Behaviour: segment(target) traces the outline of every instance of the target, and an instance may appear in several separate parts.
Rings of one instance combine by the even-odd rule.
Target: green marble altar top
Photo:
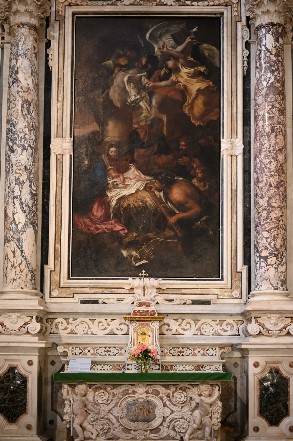
[[[202,381],[228,381],[232,379],[232,374],[229,372],[172,372],[154,373],[156,372],[142,373],[108,373],[86,372],[81,372],[71,373],[66,372],[62,373],[55,373],[53,377],[55,382],[72,383],[79,382],[94,383],[98,382],[105,383],[131,383],[142,382],[149,383],[147,382],[156,383],[174,383],[183,382],[188,383]]]

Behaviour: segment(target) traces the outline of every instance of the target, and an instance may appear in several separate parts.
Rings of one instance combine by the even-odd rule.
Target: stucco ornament
[[[36,316],[27,316],[21,313],[7,313],[9,314],[4,314],[0,316],[0,334],[27,334],[25,333],[34,334],[40,332],[41,328],[41,323],[37,322]]]
[[[109,334],[116,335],[123,335],[128,334],[128,324],[122,319],[100,318],[102,319],[84,318],[48,318],[47,321],[46,332],[50,334],[58,334],[63,335],[67,334],[80,335],[105,335]]]
[[[240,139],[236,138],[234,139],[222,139],[221,146],[221,154],[224,155],[237,156],[242,153],[244,146]]]
[[[61,155],[72,154],[73,150],[73,139],[71,138],[54,138],[51,143],[50,147],[52,152],[57,155]]]
[[[249,15],[252,22],[254,22],[256,26],[263,25],[267,23],[277,23],[284,24],[292,22],[293,16],[293,0],[246,0],[245,3],[247,15]]]
[[[268,314],[267,316],[255,317],[252,318],[250,323],[247,326],[247,330],[249,334],[254,336],[260,334],[267,336],[272,336],[274,337],[286,335],[288,333],[293,334],[293,326],[291,317],[285,317],[279,314]]]
[[[185,0],[117,0],[111,0],[107,1],[99,0],[57,0],[56,3],[57,4],[56,8],[59,14],[63,15],[65,12],[65,7],[68,6],[141,6],[191,6],[195,7],[210,6],[232,6],[234,16],[238,15],[239,11],[239,0],[203,0],[199,1]]]
[[[220,387],[216,384],[203,384],[181,385],[173,384],[163,385],[147,384],[125,385],[113,384],[109,385],[84,383],[79,385],[63,385],[64,409],[64,419],[68,428],[72,428],[74,441],[95,439],[130,440],[144,439],[163,440],[174,440],[183,436],[187,440],[191,437],[197,439],[215,441],[220,427],[222,405],[219,399]]]
[[[28,25],[36,27],[40,25],[50,13],[50,7],[51,5],[50,0],[0,0],[0,23],[3,21],[8,22],[12,26],[20,24]]]

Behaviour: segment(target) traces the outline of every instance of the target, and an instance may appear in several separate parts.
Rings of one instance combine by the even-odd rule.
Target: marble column
[[[8,88],[7,123],[5,161],[4,238],[4,285],[1,295],[25,293],[29,295],[37,295],[36,277],[37,259],[38,203],[38,156],[39,134],[39,83],[38,74],[39,70],[38,61],[38,30],[41,20],[49,11],[49,0],[9,0],[5,3],[5,20],[9,23],[11,39]]]
[[[264,293],[282,298],[287,295],[287,268],[286,261],[287,239],[286,204],[287,191],[286,186],[286,133],[284,48],[285,24],[290,15],[290,9],[289,2],[274,0],[247,0],[246,5],[251,19],[255,24],[255,31],[257,39],[256,56],[255,89],[254,122],[254,226],[255,291],[251,295],[256,296]]]

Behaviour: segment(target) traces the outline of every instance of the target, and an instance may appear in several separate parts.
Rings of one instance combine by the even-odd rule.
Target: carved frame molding
[[[161,304],[191,304],[193,300],[205,300],[209,302],[230,299],[236,303],[245,301],[247,293],[246,278],[246,268],[243,263],[242,254],[243,241],[242,222],[242,162],[243,152],[241,111],[237,122],[237,109],[230,104],[240,100],[229,95],[232,68],[238,72],[238,80],[242,78],[245,61],[242,30],[243,24],[240,17],[240,4],[238,0],[222,0],[194,2],[186,0],[181,2],[165,1],[152,2],[136,0],[113,2],[70,0],[56,0],[55,8],[56,20],[51,22],[48,34],[52,46],[48,51],[53,80],[52,85],[53,109],[56,109],[52,116],[52,138],[51,147],[53,154],[51,159],[50,225],[49,256],[48,265],[45,270],[45,284],[46,302],[51,303],[73,303],[78,304],[81,300],[92,299],[98,304],[120,305],[122,303],[129,304],[134,301],[132,292],[131,279],[72,280],[68,275],[67,263],[69,258],[68,237],[69,207],[70,201],[69,186],[71,171],[72,134],[71,127],[71,98],[72,94],[71,71],[72,50],[71,45],[73,13],[110,14],[125,14],[129,11],[148,15],[157,14],[197,14],[222,15],[224,40],[223,49],[225,53],[224,69],[223,134],[222,160],[223,180],[223,220],[223,277],[219,279],[200,280],[156,279],[156,303]],[[226,38],[235,26],[238,51],[241,54],[233,57]],[[242,96],[242,82],[235,79],[236,96]],[[237,188],[237,203],[231,203],[233,197],[232,188]],[[236,263],[232,261],[232,255],[236,256]],[[232,222],[233,215],[237,219],[236,223]],[[236,252],[231,252],[231,243]],[[237,132],[231,126],[237,126]]]

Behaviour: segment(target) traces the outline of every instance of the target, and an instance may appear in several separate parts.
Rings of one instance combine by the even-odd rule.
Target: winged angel
[[[184,29],[186,23],[176,22],[171,25],[165,21],[155,26],[149,30],[146,36],[147,40],[154,46],[157,56],[162,58],[164,55],[167,59],[165,66],[171,72],[171,76],[168,80],[155,82],[151,81],[146,83],[146,87],[154,91],[158,88],[163,88],[172,86],[176,86],[182,89],[186,96],[186,101],[183,106],[184,111],[195,125],[203,125],[210,121],[219,119],[219,94],[217,88],[210,79],[207,78],[208,71],[207,67],[210,66],[220,67],[219,51],[212,45],[196,42],[196,36],[197,28],[194,28],[186,39],[181,45],[177,45],[172,35]],[[186,54],[194,44],[197,44],[197,48],[200,54],[202,62],[198,61]]]
[[[140,114],[135,125],[149,122],[151,115],[151,103],[149,91],[155,91],[159,88],[166,88],[172,86],[176,86],[186,94],[186,101],[183,107],[184,111],[195,125],[202,125],[211,120],[217,120],[219,116],[219,96],[216,86],[207,78],[208,68],[220,67],[219,50],[209,44],[196,42],[197,27],[193,29],[185,41],[179,46],[172,36],[186,29],[185,22],[177,22],[171,23],[163,22],[152,27],[146,34],[146,40],[154,46],[155,54],[160,64],[165,66],[161,73],[171,73],[171,77],[164,81],[150,81],[147,74],[139,64],[135,68],[119,71],[114,77],[109,93],[110,98],[117,107],[121,108],[127,104],[135,108],[140,108]],[[199,54],[200,62],[188,55],[191,51],[191,47],[196,47]]]

